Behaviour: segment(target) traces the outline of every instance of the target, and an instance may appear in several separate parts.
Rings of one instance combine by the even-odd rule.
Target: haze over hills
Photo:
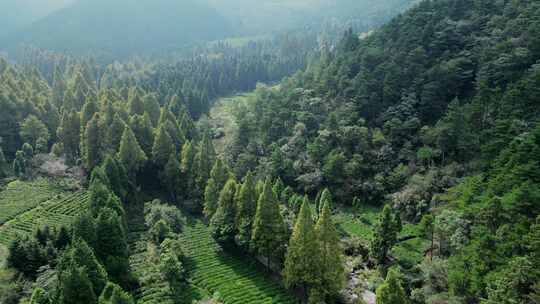
[[[0,37],[4,36],[31,24],[32,23],[74,2],[76,0],[2,0],[0,3],[0,11],[5,12],[0,19]]]
[[[225,19],[218,14],[215,10],[199,1],[183,0],[142,0],[137,2],[128,0],[79,0],[72,5],[57,11],[23,30],[17,32],[2,41],[2,45],[11,48],[20,44],[30,44],[43,48],[60,51],[66,50],[76,53],[83,53],[89,50],[98,50],[119,55],[160,50],[177,47],[199,40],[210,40],[227,37],[233,34],[232,28]]]
[[[382,23],[411,5],[416,0],[381,0],[374,4],[370,1],[364,0],[355,1],[349,0],[264,0],[260,1],[234,0],[229,1],[211,0],[143,0],[139,1],[121,0],[50,0],[34,5],[35,0],[27,0],[14,4],[12,0],[2,6],[5,11],[21,12],[2,23],[9,23],[0,34],[0,49],[8,49],[12,54],[22,44],[58,51],[66,51],[77,54],[110,54],[117,57],[131,54],[160,52],[178,48],[200,41],[215,40],[235,36],[264,34],[309,26],[320,30],[328,20],[337,20],[341,25],[353,24],[362,30]]]

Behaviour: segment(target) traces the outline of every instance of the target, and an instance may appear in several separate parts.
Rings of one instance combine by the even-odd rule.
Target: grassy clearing
[[[355,236],[365,240],[370,240],[373,235],[373,227],[377,221],[377,217],[382,208],[370,206],[364,206],[357,208],[351,208],[341,209],[335,214],[334,219],[343,234],[349,236]],[[392,254],[398,261],[401,265],[408,266],[413,265],[422,261],[424,257],[424,253],[429,247],[429,241],[420,237],[419,226],[414,224],[404,223],[402,231],[398,237],[401,238],[411,236],[418,236],[415,238],[400,242],[393,247]]]
[[[36,207],[43,202],[51,199],[55,196],[66,194],[64,193],[66,192],[53,185],[51,185],[47,179],[37,179],[36,181],[26,182],[17,180],[10,182],[2,192],[0,192],[0,225],[1,225],[17,216],[30,210]]]
[[[208,227],[198,220],[193,220],[185,227],[181,238],[186,250],[186,254],[188,258],[188,267],[192,284],[216,296],[225,304],[238,304],[247,303],[251,304],[268,303],[296,303],[295,298],[286,291],[278,282],[273,280],[257,262],[231,255],[221,250],[219,246],[212,238]]]
[[[62,194],[57,194],[52,198],[40,203],[34,208],[26,212],[22,213],[5,223],[0,228],[0,244],[6,245],[18,235],[30,234],[37,228],[44,225],[52,227],[57,227],[63,225],[68,226],[73,220],[77,216],[84,212],[88,207],[87,205],[89,196],[87,192],[78,192],[70,194],[64,193]]]

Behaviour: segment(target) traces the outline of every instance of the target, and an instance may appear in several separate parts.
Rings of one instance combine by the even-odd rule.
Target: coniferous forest
[[[540,2],[533,0],[337,0],[259,1],[167,0],[133,2],[122,0],[48,0],[0,3],[0,25],[0,304],[294,304],[540,304]]]

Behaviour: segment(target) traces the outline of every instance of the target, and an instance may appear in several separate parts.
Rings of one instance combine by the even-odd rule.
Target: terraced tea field
[[[182,236],[182,242],[185,247],[190,272],[189,276],[193,285],[205,290],[212,294],[218,293],[221,301],[226,304],[244,304],[297,303],[296,299],[290,294],[276,281],[271,278],[260,265],[254,262],[250,264],[248,260],[222,252],[219,246],[212,238],[208,227],[198,220],[192,220],[184,229]]]
[[[88,208],[87,204],[89,197],[88,192],[76,192],[76,193],[60,195],[58,194],[53,198],[37,204],[35,207],[14,217],[0,226],[0,244],[6,245],[18,235],[32,233],[38,226],[47,225],[51,227],[55,227],[63,225],[69,225],[75,217],[83,212]]]
[[[65,192],[50,184],[48,180],[44,179],[40,179],[30,182],[25,182],[16,180],[8,184],[5,190],[0,192],[0,225],[1,225],[19,215],[36,207],[41,203],[50,199],[57,195],[61,195]]]

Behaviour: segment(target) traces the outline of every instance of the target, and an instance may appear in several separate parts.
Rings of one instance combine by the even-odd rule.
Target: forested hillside
[[[536,248],[539,184],[538,175],[539,161],[540,101],[538,91],[540,80],[539,4],[535,1],[425,1],[367,37],[359,38],[356,33],[347,32],[336,51],[323,53],[319,61],[282,83],[278,89],[259,89],[255,98],[239,108],[236,116],[238,131],[227,156],[237,175],[252,169],[262,176],[279,177],[299,193],[306,192],[314,196],[326,186],[342,204],[357,207],[388,204],[404,222],[427,224],[427,237],[435,240],[426,255],[434,257],[422,265],[403,265],[405,285],[417,302],[442,303],[530,303],[539,268]],[[389,237],[376,232],[371,254],[380,254],[376,264],[391,265],[394,257],[387,255],[396,240],[381,246],[377,237]]]
[[[536,304],[540,302],[540,3],[535,0],[424,0],[377,29],[370,30],[395,11],[375,13],[395,2],[314,1],[264,2],[258,16],[273,14],[272,3],[283,9],[290,6],[313,12],[297,19],[276,15],[275,21],[322,20],[339,10],[344,22],[321,29],[307,28],[254,37],[221,39],[240,29],[204,2],[161,0],[132,5],[129,1],[81,0],[34,25],[24,36],[37,46],[14,47],[8,61],[0,57],[0,303],[13,304],[244,304],[262,303],[433,304]],[[332,36],[356,16],[365,26]],[[254,4],[234,1],[243,10],[237,19],[241,23]],[[217,39],[180,49],[177,43]],[[146,57],[146,52],[171,47],[173,51]],[[267,27],[262,19],[252,27]],[[412,2],[395,0],[405,7]]]

